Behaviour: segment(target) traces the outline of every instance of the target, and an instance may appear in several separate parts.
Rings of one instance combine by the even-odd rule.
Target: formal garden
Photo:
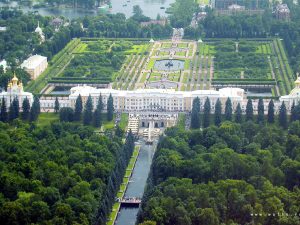
[[[273,97],[288,94],[293,87],[294,76],[288,62],[285,51],[280,40],[278,39],[262,39],[258,41],[253,39],[245,40],[240,40],[239,42],[231,41],[232,40],[226,41],[219,39],[214,41],[209,40],[199,52],[199,54],[206,54],[214,57],[214,69],[212,83],[213,86],[228,86],[253,87],[261,88],[268,87]]]
[[[294,76],[289,64],[282,42],[278,39],[244,39],[237,41],[230,39],[207,39],[199,42],[185,41],[174,43],[167,41],[157,41],[152,43],[145,39],[112,39],[84,38],[80,39],[74,39],[61,51],[50,60],[48,69],[35,81],[31,82],[27,85],[26,90],[39,94],[48,83],[57,85],[61,84],[100,84],[121,90],[131,90],[148,87],[151,82],[177,82],[176,90],[186,91],[199,90],[208,90],[214,88],[233,86],[245,88],[254,88],[267,90],[270,96],[278,96],[288,94],[293,87]]]

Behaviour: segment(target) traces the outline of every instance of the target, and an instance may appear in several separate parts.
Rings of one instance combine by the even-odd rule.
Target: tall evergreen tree
[[[36,95],[34,98],[34,99],[30,112],[30,121],[35,121],[37,120],[40,113],[40,104],[39,99]]]
[[[74,110],[70,107],[62,107],[59,112],[59,117],[61,122],[72,122],[74,118]]]
[[[83,115],[83,124],[86,125],[90,125],[92,121],[93,117],[93,105],[91,95],[89,95],[89,96],[86,103]]]
[[[114,110],[114,106],[113,99],[112,95],[110,93],[107,103],[107,120],[110,121],[113,119]]]
[[[240,103],[238,103],[238,104],[235,111],[235,122],[238,123],[242,123],[242,111]]]
[[[258,102],[258,113],[257,122],[260,123],[264,123],[264,105],[263,100],[261,97]]]
[[[218,99],[220,98],[218,98],[215,105],[215,113],[214,115],[215,125],[218,126],[221,124],[222,120],[222,108],[221,101]]]
[[[55,113],[58,113],[60,109],[60,106],[59,101],[57,96],[55,100],[55,105],[54,109]]]
[[[15,97],[12,102],[9,108],[9,120],[11,121],[19,117],[19,101],[17,97]]]
[[[284,127],[282,128],[287,128],[288,123],[287,120],[287,112],[286,107],[284,102],[283,101],[279,111],[279,122],[280,126]]]
[[[295,101],[293,101],[293,103],[291,107],[291,111],[290,122],[296,121],[298,118],[297,106],[295,105]]]
[[[274,113],[275,113],[274,108],[274,103],[272,99],[271,100],[268,105],[268,123],[274,123],[275,119],[273,118],[275,118]]]
[[[75,121],[79,121],[81,120],[82,110],[83,112],[83,107],[82,98],[80,94],[79,94],[77,98],[75,103],[74,118]]]
[[[6,102],[3,96],[1,103],[1,108],[0,117],[0,121],[5,122],[7,122],[8,118],[8,115],[7,111]]]
[[[94,112],[94,120],[93,122],[95,127],[101,127],[102,123],[102,117],[103,103],[101,94],[100,94],[97,105],[96,110]]]
[[[253,120],[253,106],[251,98],[250,100],[249,98],[246,106],[246,120]]]
[[[196,129],[200,128],[200,100],[197,96],[193,101],[191,116],[191,127],[192,129]]]
[[[117,125],[115,131],[115,135],[118,137],[123,137],[124,133],[124,132],[119,125]]]
[[[209,127],[210,123],[210,119],[211,107],[210,101],[208,97],[207,96],[204,106],[203,121],[203,126],[204,128]]]
[[[225,120],[231,121],[232,119],[232,103],[230,98],[228,98],[225,105]]]
[[[22,106],[22,113],[21,113],[23,121],[24,120],[28,120],[30,115],[30,103],[28,99],[27,100],[27,96],[23,101]]]

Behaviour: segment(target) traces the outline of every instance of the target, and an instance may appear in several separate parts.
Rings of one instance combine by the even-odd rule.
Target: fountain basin
[[[173,71],[184,70],[184,60],[175,60],[166,59],[162,60],[157,60],[154,65],[154,70]]]

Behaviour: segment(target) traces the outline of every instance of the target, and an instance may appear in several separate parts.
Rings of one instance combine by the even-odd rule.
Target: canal
[[[139,5],[143,11],[145,15],[154,19],[156,18],[157,14],[159,14],[162,16],[166,16],[165,10],[170,6],[170,4],[175,2],[175,0],[111,0],[112,9],[110,13],[124,13],[127,18],[133,15],[132,9],[134,5]],[[17,1],[11,1],[7,3],[0,2],[0,7],[11,7],[18,8],[25,12],[37,12],[43,16],[63,16],[70,19],[75,19],[80,17],[96,15],[98,10],[88,10],[77,8],[55,8],[49,7],[37,8],[37,9],[19,4]]]
[[[146,184],[151,165],[157,142],[153,143],[153,145],[146,145],[144,141],[141,141],[141,146],[139,155],[135,165],[135,167],[124,197],[137,197],[142,198]],[[135,225],[137,215],[139,208],[125,207],[121,207],[120,211],[117,217],[115,224],[118,225]]]

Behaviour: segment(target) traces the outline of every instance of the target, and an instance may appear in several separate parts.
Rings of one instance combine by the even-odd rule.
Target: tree
[[[38,117],[38,116],[40,113],[40,104],[39,99],[36,95],[34,98],[34,99],[30,112],[30,121],[33,122],[31,121],[36,121]]]
[[[94,127],[98,128],[101,127],[102,122],[101,113],[98,109],[98,107],[94,112],[93,119],[93,123]]]
[[[287,112],[286,107],[284,101],[283,101],[279,111],[279,123],[281,127],[286,128],[287,128]]]
[[[193,103],[191,115],[191,127],[192,129],[196,129],[200,128],[200,100],[197,96],[193,101]]]
[[[74,110],[72,108],[68,107],[64,107],[60,109],[59,113],[59,117],[61,122],[72,122],[74,119]]]
[[[89,95],[89,96],[86,103],[83,116],[83,124],[86,125],[90,125],[92,121],[93,117],[93,105],[91,95]]]
[[[22,113],[21,113],[23,121],[24,120],[28,120],[30,116],[30,103],[28,99],[27,100],[27,96],[23,101],[22,106]]]
[[[97,127],[101,127],[102,123],[102,113],[103,105],[101,93],[98,100],[98,103],[95,111],[94,112],[94,126]]]
[[[215,120],[215,125],[218,126],[221,124],[222,120],[222,108],[221,101],[218,99],[220,98],[218,98],[215,105],[215,116],[214,114]]]
[[[268,123],[274,123],[275,118],[274,113],[274,103],[272,99],[271,100],[269,103],[268,108]]]
[[[123,137],[124,133],[124,132],[119,125],[117,125],[115,131],[115,135],[119,137]]]
[[[11,121],[19,117],[19,101],[17,97],[15,97],[12,102],[9,108],[9,120]]]
[[[291,111],[290,122],[292,122],[298,120],[298,111],[297,113],[298,110],[297,105],[296,107],[294,100],[293,103],[291,107]]]
[[[75,121],[79,121],[81,120],[81,116],[83,108],[82,98],[80,94],[79,94],[76,100],[75,105],[74,119]]]
[[[57,96],[55,100],[55,105],[54,110],[56,114],[59,110],[60,108],[60,106],[59,101]]]
[[[108,121],[112,121],[114,112],[114,107],[113,98],[111,94],[110,93],[107,103],[107,119]]]
[[[264,121],[264,105],[263,100],[261,97],[258,102],[258,113],[257,122],[259,123],[263,123]]]
[[[203,121],[203,126],[204,128],[209,127],[210,123],[210,118],[211,106],[209,98],[207,96],[204,106]]]
[[[1,103],[1,108],[0,117],[0,121],[5,122],[7,122],[8,118],[7,110],[6,106],[6,102],[3,96]]]
[[[246,107],[246,120],[253,120],[253,107],[252,100],[250,99],[248,99]]]
[[[236,108],[235,115],[235,122],[238,123],[242,123],[242,111],[240,103],[239,102]]]
[[[228,98],[225,105],[225,120],[231,121],[232,119],[232,103],[230,98]]]

